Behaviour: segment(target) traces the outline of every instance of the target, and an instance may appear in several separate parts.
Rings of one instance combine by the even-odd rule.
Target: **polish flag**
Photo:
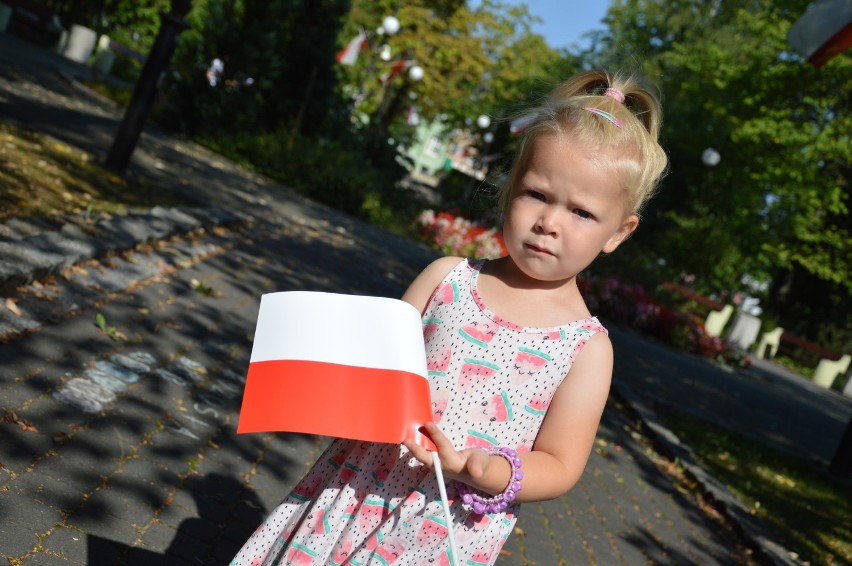
[[[350,66],[354,65],[357,61],[360,51],[366,47],[367,43],[367,37],[365,32],[362,27],[359,31],[358,35],[349,42],[337,55],[337,61],[341,64]]]
[[[267,294],[262,296],[237,431],[241,433],[276,431],[298,432],[386,443],[397,443],[412,437],[421,445],[434,450],[432,442],[418,431],[421,426],[432,419],[431,404],[421,316],[413,306],[400,300],[385,298],[299,291]]]
[[[790,27],[787,37],[791,46],[817,68],[821,68],[830,60],[852,47],[852,4],[847,0],[817,0],[809,5],[805,13]]]
[[[379,78],[382,84],[386,83],[403,70],[415,64],[415,61],[409,60],[397,60],[392,62],[391,61],[391,66],[387,73],[386,73]]]

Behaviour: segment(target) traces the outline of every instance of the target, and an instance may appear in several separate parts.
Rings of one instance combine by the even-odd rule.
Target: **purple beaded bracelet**
[[[456,481],[456,488],[463,502],[467,505],[472,507],[473,511],[479,514],[503,512],[511,502],[515,500],[516,494],[522,487],[520,481],[525,476],[521,470],[522,462],[514,449],[506,447],[497,447],[488,451],[488,455],[498,455],[504,458],[511,464],[511,478],[507,487],[501,494],[488,498],[475,494],[467,484]]]

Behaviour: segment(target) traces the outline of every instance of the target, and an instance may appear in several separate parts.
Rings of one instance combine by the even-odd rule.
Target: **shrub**
[[[701,321],[687,313],[668,307],[649,295],[643,286],[637,284],[629,285],[624,284],[614,276],[598,277],[591,275],[584,275],[579,281],[581,291],[591,311],[618,324],[622,325],[676,347],[680,350],[706,357],[722,363],[738,367],[748,366],[748,357],[734,345],[726,340],[708,336]]]
[[[466,219],[460,215],[449,212],[442,212],[436,213],[432,210],[425,210],[417,217],[416,222],[420,236],[426,242],[436,246],[445,254],[458,256],[491,259],[496,259],[507,254],[501,232],[496,228],[488,228],[482,224]]]
[[[398,164],[385,167],[369,166],[363,148],[357,144],[338,139],[292,136],[288,131],[266,134],[256,133],[226,137],[209,137],[204,140],[206,144],[222,154],[285,184],[311,199],[398,232],[406,230],[418,208],[412,204],[410,196],[397,187],[397,182],[405,172]]]

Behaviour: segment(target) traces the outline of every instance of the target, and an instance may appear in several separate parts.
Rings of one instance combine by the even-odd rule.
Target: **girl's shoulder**
[[[471,260],[455,256],[444,256],[434,261],[423,270],[418,278],[425,278],[427,282],[432,284],[432,287],[436,287],[452,272],[463,264],[470,264]]]
[[[453,269],[466,260],[462,258],[453,256],[446,256],[436,260],[431,263],[417,276],[401,299],[415,306],[422,313],[425,308],[429,298],[435,290]]]

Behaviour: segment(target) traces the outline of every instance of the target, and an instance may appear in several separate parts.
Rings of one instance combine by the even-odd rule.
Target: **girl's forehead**
[[[540,159],[544,156],[552,154],[561,154],[565,155],[570,154],[590,155],[593,153],[586,143],[580,141],[563,132],[554,132],[540,134],[530,145],[529,162]]]
[[[547,134],[538,138],[532,148],[523,168],[523,173],[533,173],[556,169],[570,170],[578,165],[588,165],[596,161],[595,152],[583,145],[554,134]],[[604,168],[597,167],[602,173]]]
[[[615,160],[611,148],[594,149],[565,137],[547,134],[537,139],[519,173],[518,180],[524,183],[543,183],[554,189],[569,189],[576,194],[584,194],[589,197],[629,201],[629,196],[624,180],[624,172],[614,165]],[[516,191],[522,189],[520,184],[513,189]]]

